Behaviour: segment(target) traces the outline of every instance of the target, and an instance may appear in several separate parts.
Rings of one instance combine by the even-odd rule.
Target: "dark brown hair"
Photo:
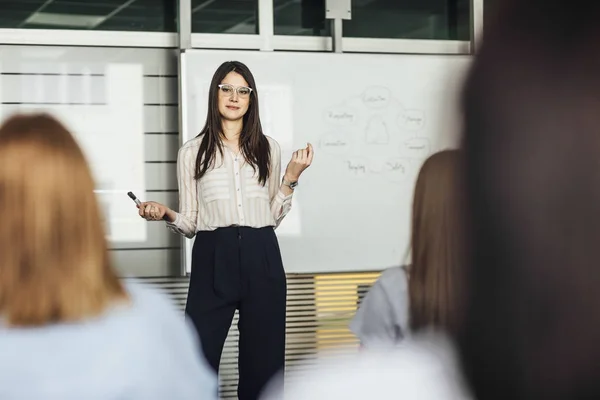
[[[600,313],[600,165],[600,2],[577,0],[568,3],[556,0],[505,1],[501,13],[486,29],[484,40],[468,77],[464,94],[466,177],[469,209],[468,224],[472,241],[467,263],[470,286],[464,330],[458,341],[464,369],[475,398],[482,400],[508,399],[583,400],[600,398]]]
[[[0,314],[10,326],[36,326],[58,322],[76,321],[99,314],[115,301],[126,299],[125,291],[112,269],[91,173],[82,151],[68,130],[50,115],[13,115],[0,128],[0,208],[3,212],[0,230]]]
[[[464,261],[463,208],[461,180],[462,175],[462,158],[459,150],[445,150],[430,156],[421,167],[415,189],[412,216],[412,262],[410,268],[409,290],[410,304],[410,327],[413,332],[424,328],[433,327],[445,329],[452,331],[456,329],[460,306],[459,297]]]
[[[258,93],[253,75],[245,64],[238,61],[229,61],[220,65],[214,74],[209,88],[208,109],[205,126],[198,136],[203,136],[197,156],[195,168],[195,179],[200,179],[214,164],[217,150],[223,156],[223,146],[221,140],[222,131],[221,116],[218,107],[219,85],[230,72],[235,72],[241,75],[252,89],[248,109],[243,118],[243,127],[240,136],[240,150],[246,161],[252,166],[254,170],[258,170],[258,181],[264,185],[269,176],[270,156],[270,146],[267,138],[263,133],[259,113]]]

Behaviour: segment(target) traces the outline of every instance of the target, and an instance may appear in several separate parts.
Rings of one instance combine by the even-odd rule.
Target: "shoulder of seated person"
[[[387,286],[390,285],[394,286],[398,285],[403,286],[403,282],[407,282],[407,273],[405,267],[393,267],[385,270],[381,273],[377,281],[381,285]]]

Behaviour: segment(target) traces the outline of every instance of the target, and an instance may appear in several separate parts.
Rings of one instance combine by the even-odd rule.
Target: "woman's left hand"
[[[314,153],[312,145],[308,143],[306,148],[295,151],[292,156],[291,160],[288,164],[286,168],[285,176],[287,180],[293,181],[297,181],[304,170],[310,166],[312,162]]]

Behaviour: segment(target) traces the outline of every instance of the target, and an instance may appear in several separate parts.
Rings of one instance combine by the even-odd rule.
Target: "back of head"
[[[10,117],[0,128],[0,209],[3,213],[0,229],[0,316],[10,325],[33,326],[62,321],[74,321],[100,313],[111,302],[126,295],[110,266],[106,242],[94,190],[94,182],[83,154],[73,137],[63,125],[48,115],[23,115]]]
[[[596,311],[600,305],[600,161],[600,54],[597,49],[600,38],[600,2],[578,0],[567,3],[555,0],[507,1],[495,24],[486,26],[484,41],[468,78],[464,97],[466,170],[472,244],[469,259],[469,279],[471,283],[466,324],[460,345],[467,376],[478,399],[587,399],[600,397],[597,368],[600,363],[600,317]]]
[[[458,150],[446,150],[435,154],[427,159],[420,170],[415,189],[412,220],[412,260],[409,283],[410,309],[410,325],[412,331],[433,327],[453,331],[457,328],[461,306],[459,297],[462,287],[461,280],[464,261],[463,207],[461,179],[462,175],[462,153]]]

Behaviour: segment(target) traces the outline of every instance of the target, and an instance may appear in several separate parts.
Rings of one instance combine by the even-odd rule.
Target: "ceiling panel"
[[[60,29],[83,29],[106,30],[143,31],[159,31],[176,32],[176,0],[0,0],[0,28]],[[85,16],[103,17],[102,18],[90,19],[91,23],[85,26],[78,25],[83,19],[85,23]],[[43,23],[35,23],[39,20]]]
[[[87,4],[69,1],[59,1],[55,0],[40,11],[44,13],[68,14],[85,15],[106,16],[115,10],[115,6],[106,4]]]

